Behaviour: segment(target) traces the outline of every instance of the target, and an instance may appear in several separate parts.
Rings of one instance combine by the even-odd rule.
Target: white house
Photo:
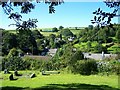
[[[49,49],[48,54],[49,55],[53,57],[56,53],[57,51],[56,47],[55,49]]]

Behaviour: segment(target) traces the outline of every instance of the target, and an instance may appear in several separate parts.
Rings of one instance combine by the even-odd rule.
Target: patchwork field
[[[19,73],[23,75],[21,76],[15,76],[13,77],[17,80],[10,81],[8,78],[10,74],[3,74],[3,72],[0,73],[1,77],[0,75],[0,83],[2,83],[2,90],[22,90],[20,89],[29,90],[119,90],[118,87],[118,76],[114,75],[106,76],[105,74],[104,76],[98,75],[83,76],[78,74],[74,75],[75,74],[67,74],[63,73],[57,74],[45,75],[41,75],[41,72],[37,71],[21,71]],[[36,77],[32,78],[29,77],[31,73],[33,73],[34,72],[36,75]]]

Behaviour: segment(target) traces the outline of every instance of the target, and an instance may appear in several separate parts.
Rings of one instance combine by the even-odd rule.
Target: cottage
[[[70,37],[69,36],[68,41],[72,41],[76,38],[74,37]]]
[[[49,49],[48,54],[49,55],[53,57],[56,53],[57,51],[57,49]]]
[[[86,58],[98,60],[104,60],[106,58],[112,58],[110,57],[115,58],[116,56],[116,54],[104,54],[103,52],[101,53],[82,53],[84,54],[84,58]]]

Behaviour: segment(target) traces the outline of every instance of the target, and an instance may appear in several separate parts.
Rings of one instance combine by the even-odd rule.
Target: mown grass
[[[72,74],[62,74],[64,73],[58,74],[48,75],[44,76],[40,74],[42,73],[38,71],[22,71],[18,73],[22,73],[23,75],[22,77],[18,76],[20,77],[13,77],[15,78],[19,78],[16,80],[10,81],[8,78],[10,74],[3,74],[3,72],[0,73],[3,76],[0,76],[1,80],[0,82],[2,82],[2,86],[3,90],[19,90],[24,89],[28,90],[32,89],[37,90],[44,90],[42,89],[47,90],[119,90],[117,89],[118,87],[118,76],[115,75],[105,76],[96,75],[84,76],[77,74],[76,75]],[[34,78],[28,78],[30,77],[26,75],[30,75],[30,73],[31,73],[34,72],[37,76]]]

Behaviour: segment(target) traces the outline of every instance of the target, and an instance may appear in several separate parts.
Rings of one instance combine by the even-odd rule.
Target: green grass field
[[[68,74],[62,73],[58,74],[46,75],[47,76],[41,75],[41,72],[37,71],[32,71],[33,72],[37,75],[36,76],[35,78],[28,78],[30,77],[26,75],[30,75],[31,71],[21,71],[22,72],[18,72],[23,74],[23,76],[15,77],[14,75],[14,78],[19,78],[16,80],[10,81],[8,78],[10,74],[3,74],[3,72],[0,73],[1,74],[0,79],[1,79],[0,81],[2,84],[2,89],[5,90],[22,90],[20,89],[29,90],[119,90],[118,87],[118,76],[115,75],[105,76],[96,75],[84,76],[77,74],[76,75],[72,74]]]
[[[39,32],[45,36],[50,36],[48,35],[53,34],[57,35],[61,32],[57,31],[59,32]],[[79,30],[71,29],[71,31],[73,34],[77,34],[81,31]],[[11,33],[16,33],[16,30],[6,30],[9,31]],[[51,30],[53,28],[48,28],[48,31],[50,29]],[[44,29],[45,29],[45,28],[44,27]],[[43,31],[44,31],[44,30],[43,29]]]
[[[58,35],[60,33],[58,32],[39,32],[45,36],[50,36],[48,35],[52,34]]]

